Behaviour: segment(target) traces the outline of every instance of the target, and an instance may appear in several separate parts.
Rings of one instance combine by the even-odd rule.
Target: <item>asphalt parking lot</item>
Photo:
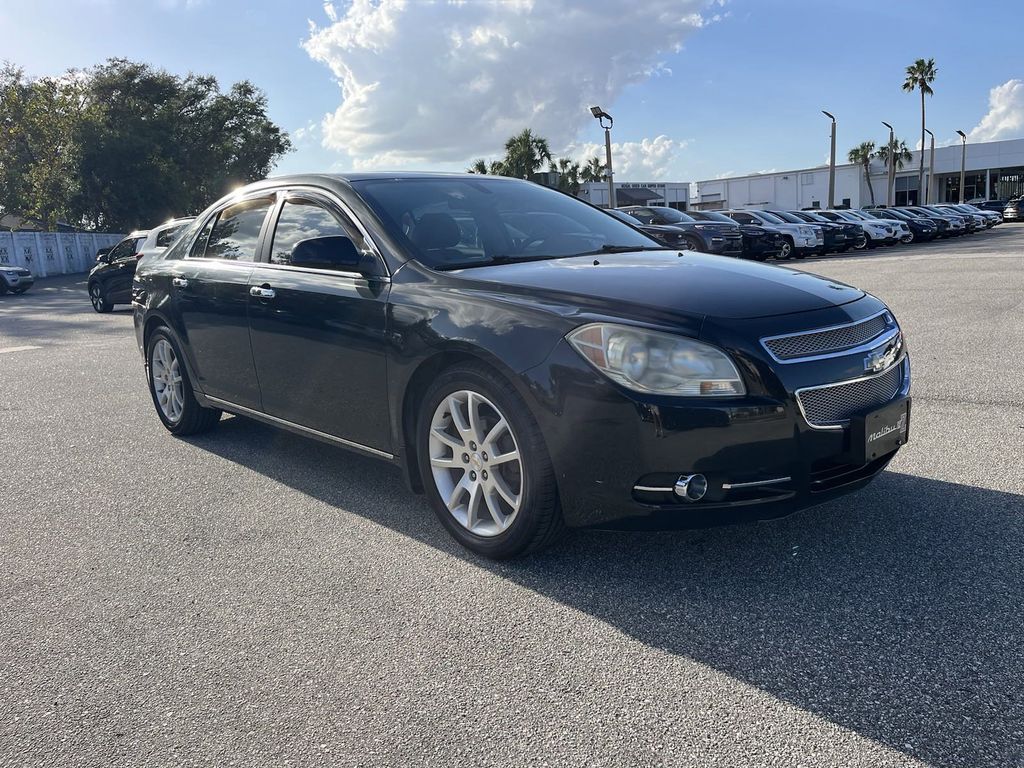
[[[1024,757],[1024,226],[1007,225],[958,240],[797,262],[797,266],[871,290],[892,305],[909,338],[914,373],[912,442],[873,485],[859,494],[771,523],[666,533],[582,532],[539,556],[505,564],[478,559],[459,548],[391,467],[239,418],[225,418],[215,433],[183,440],[168,436],[152,411],[127,307],[99,316],[90,309],[82,276],[41,280],[26,296],[0,298],[0,765],[162,765],[1021,766]]]

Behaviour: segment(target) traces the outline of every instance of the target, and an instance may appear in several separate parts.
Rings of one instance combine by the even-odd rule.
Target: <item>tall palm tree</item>
[[[506,154],[502,162],[503,170],[503,175],[524,179],[528,179],[547,163],[553,160],[547,140],[534,134],[528,127],[520,133],[508,139],[505,145]]]
[[[905,141],[900,139],[894,139],[893,143],[891,147],[887,144],[879,147],[876,153],[876,157],[888,167],[891,154],[896,169],[900,171],[912,158],[912,153],[909,149]]]
[[[918,194],[923,200],[925,131],[926,127],[925,112],[925,96],[934,94],[930,84],[935,80],[937,73],[934,59],[917,59],[914,63],[906,68],[906,78],[902,86],[903,90],[909,93],[919,89],[921,98],[921,129],[920,158],[918,188]]]
[[[580,177],[583,182],[597,182],[605,179],[605,166],[597,156],[590,158],[581,169],[580,173]]]
[[[563,157],[550,163],[550,171],[558,174],[557,188],[570,194],[574,195],[578,195],[581,185],[581,167],[579,163],[572,160],[569,158]]]
[[[876,203],[870,176],[870,163],[875,153],[875,143],[872,141],[866,141],[849,150],[847,157],[849,162],[853,164],[862,166],[864,174],[869,190],[872,206]]]
[[[481,174],[502,175],[502,164],[498,161],[492,161],[488,164],[484,159],[476,159],[473,163],[471,167],[466,170],[470,173]]]

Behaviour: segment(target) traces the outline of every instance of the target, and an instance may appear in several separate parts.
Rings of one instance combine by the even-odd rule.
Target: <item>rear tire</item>
[[[221,410],[202,407],[195,397],[182,355],[174,340],[165,328],[161,327],[152,332],[146,342],[146,373],[150,391],[157,414],[168,431],[178,436],[192,435],[208,431],[217,424],[221,416]]]
[[[516,557],[548,546],[563,534],[564,528],[554,471],[541,431],[518,392],[505,379],[483,364],[465,363],[449,369],[436,378],[422,398],[417,419],[416,458],[427,498],[441,523],[460,544],[477,554],[496,559]]]
[[[94,309],[98,313],[108,313],[113,309],[113,304],[108,301],[106,294],[102,287],[99,283],[93,283],[88,286],[90,300]]]

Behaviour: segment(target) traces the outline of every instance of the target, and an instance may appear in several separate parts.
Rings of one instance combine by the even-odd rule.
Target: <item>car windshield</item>
[[[432,268],[445,270],[489,264],[605,253],[619,251],[664,249],[661,244],[601,210],[560,192],[528,182],[501,178],[440,177],[436,178],[389,178],[354,180],[351,186],[378,215],[393,237],[404,245],[415,259]]]
[[[856,219],[865,220],[871,220],[872,217],[868,214],[864,212],[857,210],[851,210],[847,212]]]
[[[635,226],[642,223],[637,219],[624,211],[616,209],[611,209],[606,211],[608,213],[616,218],[629,224]]]
[[[658,217],[670,223],[677,223],[684,222],[689,223],[697,220],[682,212],[672,208],[658,206],[650,208],[656,213]]]
[[[822,223],[832,223],[829,219],[817,213],[808,211],[802,211],[794,214],[805,219],[806,221],[810,221]]]
[[[770,211],[771,215],[790,223],[794,223],[801,224],[806,222],[800,218],[789,213],[780,211]]]
[[[712,211],[702,211],[698,212],[692,212],[688,215],[695,216],[699,220],[703,220],[719,222],[735,225],[736,223],[734,220],[720,213]]]
[[[777,224],[784,223],[788,223],[783,220],[777,216],[773,215],[766,211],[757,211],[755,215],[770,223]]]

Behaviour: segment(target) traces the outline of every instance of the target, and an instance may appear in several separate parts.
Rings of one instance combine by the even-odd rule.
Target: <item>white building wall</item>
[[[689,207],[690,193],[690,184],[686,182],[655,182],[615,182],[615,187],[617,191],[621,189],[647,189],[660,195],[663,199],[650,202],[653,205],[659,205],[684,208]],[[608,182],[586,182],[582,187],[578,196],[582,199],[599,206],[608,207]],[[624,204],[618,201],[619,206]]]

